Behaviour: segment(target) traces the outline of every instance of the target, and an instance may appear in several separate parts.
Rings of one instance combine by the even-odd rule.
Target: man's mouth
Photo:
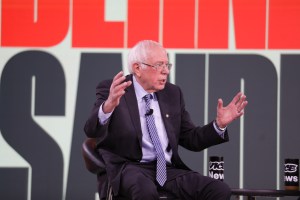
[[[162,84],[165,84],[166,83],[166,79],[161,79],[158,81]]]

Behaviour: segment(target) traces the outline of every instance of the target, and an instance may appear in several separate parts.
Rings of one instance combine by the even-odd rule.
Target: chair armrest
[[[105,166],[104,162],[102,158],[99,154],[96,149],[96,138],[88,138],[83,142],[82,147],[82,153],[85,163],[87,169],[92,173],[96,174],[105,172]]]

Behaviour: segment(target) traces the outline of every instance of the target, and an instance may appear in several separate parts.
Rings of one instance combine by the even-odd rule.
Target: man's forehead
[[[157,48],[151,48],[151,50],[149,49],[150,50],[147,55],[147,59],[149,60],[156,61],[156,62],[163,61],[163,62],[167,60],[165,59],[168,59],[167,53],[164,48],[160,47],[155,47]]]

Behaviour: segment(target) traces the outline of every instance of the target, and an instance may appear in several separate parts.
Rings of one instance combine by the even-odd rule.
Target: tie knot
[[[152,94],[148,94],[144,96],[143,99],[147,102],[149,102],[152,98],[153,100],[153,98]]]

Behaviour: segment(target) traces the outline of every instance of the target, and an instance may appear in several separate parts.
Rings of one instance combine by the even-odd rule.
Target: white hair
[[[149,40],[143,40],[139,42],[129,51],[127,63],[128,63],[128,70],[131,74],[133,73],[133,69],[132,68],[134,64],[142,62],[146,62],[150,47],[157,46],[163,48],[161,44],[155,41]]]

